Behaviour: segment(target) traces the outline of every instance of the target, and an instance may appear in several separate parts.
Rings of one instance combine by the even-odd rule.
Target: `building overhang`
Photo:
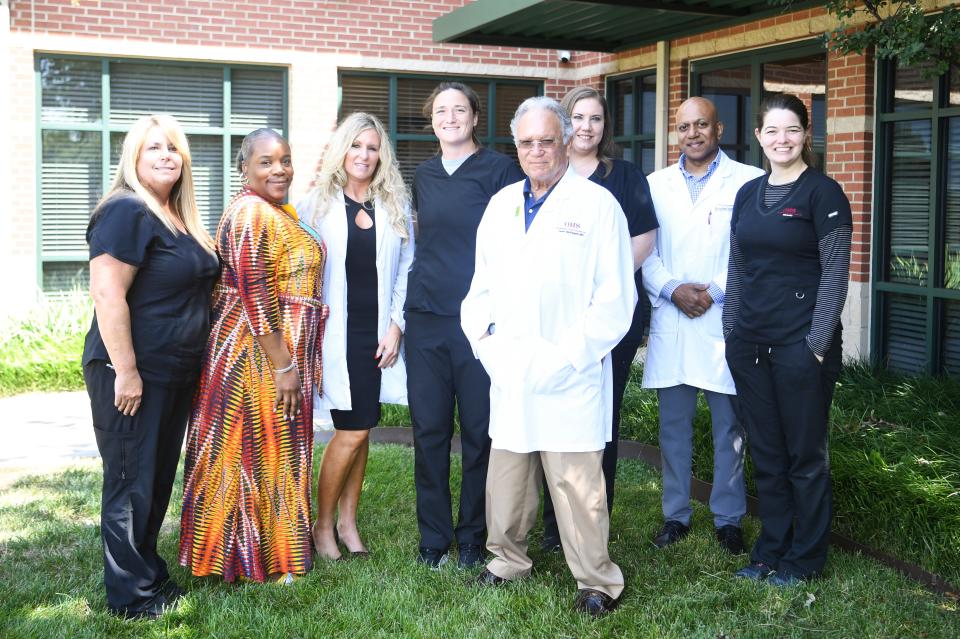
[[[788,9],[769,0],[476,0],[433,20],[433,41],[440,42],[606,52],[616,52],[766,18],[822,4],[822,1],[794,1]]]

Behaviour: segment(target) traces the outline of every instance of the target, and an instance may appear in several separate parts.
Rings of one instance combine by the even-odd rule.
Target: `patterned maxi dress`
[[[212,293],[212,328],[188,427],[179,561],[197,576],[216,574],[231,582],[239,577],[261,582],[271,573],[303,573],[311,569],[310,502],[312,467],[312,396],[314,386],[320,387],[321,367],[320,348],[327,309],[320,301],[326,248],[299,224],[294,207],[273,205],[246,188],[229,203],[217,230],[217,248],[223,263],[222,277]],[[303,396],[302,413],[292,421],[285,420],[278,407],[272,366],[255,337],[279,330],[300,372]]]

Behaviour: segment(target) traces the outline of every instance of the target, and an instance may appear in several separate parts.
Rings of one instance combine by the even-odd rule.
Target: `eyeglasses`
[[[517,141],[517,147],[524,152],[528,152],[536,148],[538,148],[547,151],[553,150],[557,145],[557,140],[553,138],[546,138],[538,140],[527,139]]]

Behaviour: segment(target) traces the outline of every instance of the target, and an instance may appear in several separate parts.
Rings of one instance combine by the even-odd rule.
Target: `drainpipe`
[[[669,92],[670,52],[669,41],[658,41],[656,52],[655,129],[655,166],[658,170],[667,166],[669,142]]]

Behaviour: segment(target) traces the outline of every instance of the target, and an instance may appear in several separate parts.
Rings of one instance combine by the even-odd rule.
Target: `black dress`
[[[344,195],[348,231],[345,264],[347,295],[347,321],[346,354],[351,400],[351,410],[330,410],[335,428],[341,430],[364,430],[376,426],[380,418],[380,404],[381,370],[377,367],[378,361],[375,357],[379,342],[378,335],[378,282],[376,266],[376,230],[374,224],[368,229],[361,229],[356,222],[357,215],[363,207],[373,222],[374,213],[371,203],[359,203]]]

